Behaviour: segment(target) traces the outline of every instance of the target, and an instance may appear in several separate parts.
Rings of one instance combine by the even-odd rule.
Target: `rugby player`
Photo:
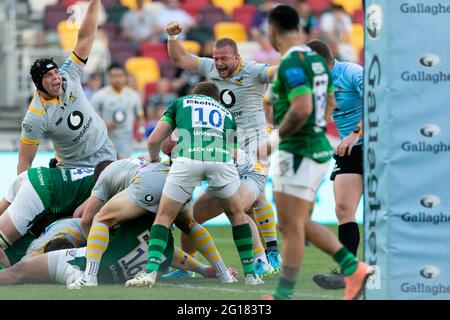
[[[112,63],[108,69],[108,73],[109,85],[103,88],[94,94],[91,99],[92,105],[105,122],[107,126],[109,137],[113,143],[117,151],[118,159],[128,158],[131,154],[133,150],[133,127],[135,119],[138,123],[138,141],[142,140],[145,132],[142,104],[139,93],[126,86],[126,72],[123,66],[118,63]]]
[[[156,281],[156,277],[161,261],[160,257],[166,246],[169,227],[176,218],[184,204],[190,200],[194,188],[200,184],[202,180],[206,180],[211,188],[214,195],[219,198],[232,225],[234,239],[244,270],[245,283],[253,285],[263,283],[261,279],[255,274],[253,265],[252,236],[251,230],[241,206],[238,190],[239,186],[239,178],[234,164],[235,152],[237,148],[236,124],[231,113],[220,104],[219,91],[216,85],[210,82],[201,82],[194,88],[194,94],[176,99],[169,105],[164,115],[158,123],[148,141],[149,154],[151,162],[160,162],[159,155],[162,141],[169,137],[176,127],[178,130],[178,143],[172,155],[172,165],[162,195],[155,222],[151,229],[149,245],[149,252],[146,272],[137,275],[125,284],[129,286],[145,286],[152,287]]]
[[[333,257],[340,266],[345,276],[345,292],[344,299],[355,299],[360,295],[369,276],[373,273],[373,269],[365,263],[358,261],[354,255],[338,241],[331,231],[322,226],[311,221],[309,214],[315,198],[316,191],[328,168],[333,151],[325,135],[326,122],[325,118],[326,110],[334,107],[335,102],[331,78],[325,60],[301,43],[298,12],[290,6],[280,5],[271,10],[269,14],[269,38],[272,44],[283,56],[273,86],[274,99],[273,112],[278,131],[271,132],[270,145],[260,146],[261,150],[268,149],[269,153],[279,139],[279,152],[276,163],[278,169],[274,176],[274,192],[280,227],[284,242],[282,257],[283,262],[279,282],[274,295],[265,296],[264,299],[288,299],[292,297],[298,274],[303,259],[305,238]]]
[[[264,86],[272,81],[275,70],[272,66],[244,60],[239,55],[236,42],[228,38],[219,39],[214,43],[213,58],[200,57],[188,53],[177,38],[183,29],[181,24],[177,22],[171,22],[166,27],[168,38],[167,46],[170,59],[176,66],[192,73],[199,74],[217,85],[220,91],[220,101],[234,116],[238,129],[238,143],[240,148],[255,161],[258,161],[256,152],[259,144],[265,143],[267,136],[267,127],[263,105]],[[275,213],[270,203],[265,199],[254,208],[254,217],[260,233],[263,237],[267,251],[267,258],[275,269],[279,269],[280,265],[275,218]],[[265,172],[267,171],[268,162],[262,163]]]
[[[116,160],[116,150],[107,135],[106,125],[93,109],[82,88],[81,81],[82,74],[94,41],[98,23],[98,13],[100,5],[100,0],[91,0],[85,16],[78,33],[78,39],[74,50],[61,68],[51,59],[45,58],[37,59],[31,67],[30,73],[37,90],[22,123],[22,129],[19,148],[19,158],[17,172],[19,174],[31,167],[38,149],[39,142],[44,134],[52,141],[56,154],[58,165],[64,168],[92,168],[98,163],[104,160]]]

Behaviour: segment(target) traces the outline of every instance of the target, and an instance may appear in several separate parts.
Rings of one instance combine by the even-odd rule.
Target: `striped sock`
[[[264,247],[262,245],[254,249],[254,261],[256,261],[260,260],[265,263],[267,264],[269,263],[267,259],[267,257],[265,253]]]
[[[242,266],[243,264],[244,275],[251,274],[255,275],[253,263],[253,242],[252,235],[250,227],[248,223],[232,227],[233,237],[236,246],[241,260]]]
[[[346,248],[342,247],[333,257],[334,260],[340,265],[342,272],[345,276],[348,276],[352,274],[356,271],[358,265],[358,261],[354,255]]]
[[[96,282],[96,279],[100,262],[103,254],[106,250],[109,242],[109,227],[102,223],[95,222],[92,226],[89,233],[87,241],[86,258],[87,259],[86,268],[84,275],[84,278],[89,281]]]
[[[183,270],[188,271],[192,271],[203,275],[207,274],[205,270],[209,267],[206,265],[201,263],[197,260],[185,252],[181,249],[175,246],[172,261],[172,267]]]
[[[226,272],[226,267],[209,232],[201,225],[197,223],[190,231],[190,237],[195,249],[199,252],[206,258],[210,265],[214,267],[218,273]]]
[[[267,248],[267,250],[278,250],[277,241],[277,235],[275,219],[275,214],[272,205],[264,198],[264,202],[260,205],[254,208],[252,217],[257,225],[259,232],[263,238]]]
[[[165,250],[167,246],[168,237],[169,233],[169,229],[162,225],[157,224],[152,226],[150,230],[150,238],[148,246],[149,246],[148,251],[148,257],[146,269],[146,273],[157,272],[161,263],[161,259]]]
[[[287,300],[292,298],[293,293],[296,282],[288,279],[282,276],[281,276],[279,280],[278,284],[274,297],[277,300]]]

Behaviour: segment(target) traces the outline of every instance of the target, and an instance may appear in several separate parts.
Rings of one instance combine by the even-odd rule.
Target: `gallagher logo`
[[[420,57],[419,61],[422,66],[429,67],[433,67],[437,66],[440,62],[440,58],[438,55],[431,53],[427,53]]]
[[[380,36],[383,22],[383,16],[381,7],[377,4],[373,4],[368,7],[367,11],[366,20],[366,29],[369,36],[371,38],[374,40],[378,38]]]
[[[441,130],[441,129],[438,125],[434,124],[424,124],[420,129],[420,133],[424,136],[430,138],[434,137],[440,134]]]
[[[441,200],[438,196],[432,195],[426,195],[420,200],[420,204],[424,207],[430,209],[439,206],[441,202]]]
[[[436,267],[431,265],[428,265],[421,268],[420,272],[420,276],[421,276],[426,279],[430,279],[435,278],[440,274],[440,269]]]

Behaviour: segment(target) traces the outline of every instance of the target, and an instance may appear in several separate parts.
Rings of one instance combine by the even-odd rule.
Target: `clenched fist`
[[[166,27],[166,31],[168,35],[177,35],[181,33],[183,29],[180,23],[176,21],[172,21],[174,22],[170,22]]]

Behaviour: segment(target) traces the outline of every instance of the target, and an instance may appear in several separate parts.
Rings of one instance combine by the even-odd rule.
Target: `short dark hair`
[[[331,50],[328,45],[324,42],[318,39],[314,39],[306,43],[307,46],[320,55],[325,59],[328,64],[332,63],[334,59],[334,57]]]
[[[96,183],[102,171],[114,161],[109,160],[105,160],[97,164],[95,167],[93,176],[94,184]]]
[[[45,253],[58,250],[75,248],[75,246],[71,241],[64,237],[58,237],[47,242],[44,247],[43,252]]]
[[[274,8],[269,12],[269,16],[268,18],[269,24],[273,26],[279,34],[282,34],[293,31],[298,31],[299,27],[300,21],[298,13],[295,9],[290,6],[286,5],[279,5]]]
[[[238,50],[237,45],[235,41],[229,38],[221,38],[217,40],[216,39],[214,46],[216,48],[221,48],[227,46],[231,46],[233,50],[234,54],[238,54]]]
[[[220,101],[220,95],[219,90],[216,84],[215,84],[211,82],[205,81],[203,82],[199,82],[193,89],[192,93],[195,94],[200,94],[211,97],[212,98],[218,101]]]
[[[117,62],[112,62],[109,66],[107,72],[108,70],[108,74],[112,69],[120,69],[125,72],[125,68],[124,67],[121,63]]]

